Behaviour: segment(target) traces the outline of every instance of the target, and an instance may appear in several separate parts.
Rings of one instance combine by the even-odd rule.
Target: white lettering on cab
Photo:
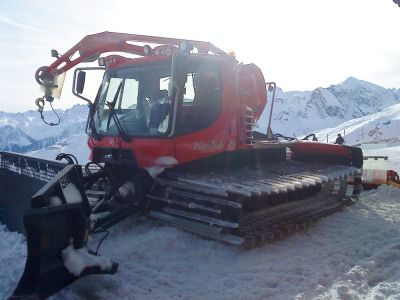
[[[222,141],[211,140],[204,142],[198,141],[194,142],[193,146],[193,150],[206,152],[210,151],[214,151],[221,150],[224,148],[224,144]]]

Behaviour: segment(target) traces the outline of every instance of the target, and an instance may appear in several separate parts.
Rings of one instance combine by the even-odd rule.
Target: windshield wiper
[[[113,108],[111,105],[111,103],[107,103],[108,106],[110,110],[110,115],[111,115],[113,119],[119,134],[125,142],[130,142],[131,140],[129,136],[128,136],[123,128],[123,127],[115,112],[114,106]],[[107,129],[108,131],[108,128]]]
[[[113,111],[114,113],[114,110],[119,94],[121,90],[123,81],[121,81],[114,96],[113,101],[111,102],[106,101],[106,103],[105,104],[109,107],[110,111],[108,118],[107,123],[106,129],[108,130],[110,125],[111,119],[113,116],[114,115],[110,112]]]
[[[123,81],[121,81],[112,102],[106,102],[106,104],[109,108],[109,117],[107,121],[107,125],[106,129],[108,130],[110,125],[111,119],[112,117],[114,121],[114,122],[119,133],[119,134],[125,142],[130,142],[130,138],[126,133],[122,126],[122,125],[115,112],[115,107],[119,94],[121,90]]]

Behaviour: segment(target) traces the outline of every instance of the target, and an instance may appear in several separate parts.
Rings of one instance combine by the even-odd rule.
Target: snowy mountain
[[[10,125],[7,125],[0,127],[0,148],[3,151],[8,151],[21,152],[28,146],[36,142],[36,141],[25,133],[20,129]]]
[[[87,119],[88,109],[87,105],[76,105],[71,108],[66,110],[55,110],[59,116],[61,121],[59,125],[55,126],[49,126],[43,123],[39,113],[35,110],[31,110],[21,113],[12,113],[0,112],[0,127],[6,125],[10,125],[20,129],[33,138],[33,139],[38,140],[44,139],[48,137],[54,137],[59,135],[64,131],[76,125],[76,124],[85,123]],[[44,111],[44,118],[49,122],[56,122],[58,117],[51,111]]]
[[[345,136],[346,144],[350,145],[368,143],[377,143],[400,144],[400,104],[395,104],[379,112],[345,122],[335,127],[327,128],[317,132],[317,136],[320,141],[326,141],[328,136],[328,142],[333,142],[339,132],[340,133]]]
[[[287,135],[304,135],[310,133],[329,127],[334,127],[349,120],[357,118],[381,111],[386,108],[400,102],[400,89],[387,89],[377,85],[351,77],[341,83],[336,85],[332,85],[327,88],[318,88],[312,91],[298,92],[300,91],[287,92],[277,89],[275,102],[274,106],[272,128],[274,132],[281,133]],[[265,132],[268,121],[269,112],[269,108],[263,112],[258,124],[258,131]]]
[[[0,151],[6,151],[25,152],[40,149],[52,145],[61,140],[77,134],[84,134],[88,109],[86,105],[76,105],[71,108],[66,110],[56,110],[61,120],[60,125],[56,126],[49,126],[43,123],[38,112],[32,110],[21,113],[10,113],[0,112]],[[49,111],[45,111],[44,116],[48,122],[57,122],[57,117],[53,112]]]

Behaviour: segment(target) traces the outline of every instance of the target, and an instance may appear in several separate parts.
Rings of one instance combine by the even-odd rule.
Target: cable
[[[307,140],[311,137],[312,137],[312,141],[318,141],[318,140],[315,134],[313,133],[311,134],[310,134],[303,138],[303,140]]]
[[[274,136],[276,138],[282,138],[286,140],[291,141],[297,140],[297,138],[295,137],[291,137],[283,135],[279,133],[275,133]],[[312,141],[318,141],[318,140],[315,134],[313,133],[311,134],[310,134],[304,137],[302,140],[307,140],[311,137],[312,137]]]
[[[105,233],[105,234],[100,240],[98,244],[94,253],[97,257],[99,255],[98,252],[101,246],[104,241],[108,236],[110,232],[106,230],[101,230],[103,231],[96,231],[92,232],[92,234]]]
[[[57,118],[57,122],[55,123],[51,122],[47,122],[44,117],[43,112],[45,102],[44,97],[42,98],[37,98],[35,102],[38,107],[38,111],[40,114],[42,121],[46,124],[50,126],[55,126],[60,124],[60,118],[59,116],[53,107],[51,101],[48,101],[53,112],[56,116]]]
[[[279,133],[275,133],[274,136],[276,138],[282,138],[289,141],[292,141],[298,139],[295,137],[291,137],[285,136]]]
[[[77,158],[72,154],[64,153],[60,153],[56,156],[56,160],[59,161],[61,161],[63,159],[67,160],[68,164],[74,164],[78,165],[79,164]]]
[[[85,166],[85,172],[88,174],[92,174],[92,172],[89,167],[91,166],[89,165],[94,165],[98,166],[101,170],[105,170],[103,169],[105,168],[98,163],[90,161],[91,162],[88,162]]]

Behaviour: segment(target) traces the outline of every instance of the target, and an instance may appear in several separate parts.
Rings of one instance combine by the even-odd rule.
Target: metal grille
[[[62,162],[42,159],[32,157],[14,153],[8,152],[0,152],[0,169],[6,169],[16,173],[38,179],[42,181],[48,182],[66,166],[66,164]]]

